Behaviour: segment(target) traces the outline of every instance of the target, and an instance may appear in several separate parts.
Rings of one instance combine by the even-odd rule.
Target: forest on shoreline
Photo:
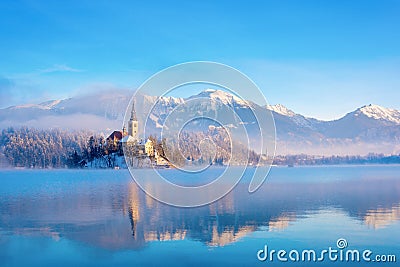
[[[116,151],[114,147],[107,146],[105,137],[88,131],[67,131],[58,129],[42,130],[24,127],[16,129],[13,128],[3,129],[0,134],[0,167],[44,168],[77,168],[85,166],[81,162],[89,162],[96,158],[111,156]],[[400,155],[386,155],[374,153],[362,156],[361,155],[353,156],[317,156],[301,154],[302,155],[279,155],[274,158],[273,164],[293,166],[298,165],[329,165],[352,164],[400,164]],[[198,157],[193,147],[193,135],[185,144],[186,149],[185,153],[189,155],[188,158],[191,159]],[[220,165],[228,162],[227,153],[221,153],[215,160]],[[242,163],[253,165],[257,164],[259,157],[252,152],[250,161]],[[212,138],[218,141],[218,136]],[[119,150],[119,156],[123,156]],[[229,150],[228,146],[225,150]]]

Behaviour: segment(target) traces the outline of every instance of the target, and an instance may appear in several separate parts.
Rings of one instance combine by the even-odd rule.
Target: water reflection
[[[295,214],[291,214],[289,215],[283,215],[275,219],[271,219],[268,224],[268,231],[281,231],[289,227],[290,222],[292,222],[296,220],[296,216]]]
[[[162,241],[190,239],[199,241],[208,246],[223,246],[234,243],[257,230],[262,229],[269,231],[284,231],[297,221],[311,216],[321,210],[332,208],[340,210],[366,227],[377,229],[400,222],[400,180],[395,177],[382,179],[374,177],[364,181],[351,179],[345,180],[333,180],[321,182],[311,181],[302,182],[282,179],[276,180],[272,179],[254,194],[249,197],[246,183],[239,184],[236,189],[219,201],[208,206],[196,208],[178,208],[165,205],[144,194],[129,178],[129,174],[121,171],[118,178],[110,178],[111,172],[97,172],[95,177],[86,177],[84,172],[79,172],[75,175],[84,177],[69,180],[70,172],[62,173],[54,180],[52,174],[30,172],[21,174],[31,177],[37,175],[36,179],[41,179],[42,183],[34,183],[30,180],[26,181],[28,190],[23,192],[4,182],[9,178],[3,178],[3,189],[0,199],[0,237],[12,234],[30,236],[38,235],[51,237],[57,242],[61,237],[112,250],[123,249],[143,249],[150,241]]]
[[[382,228],[383,228],[395,222],[400,220],[400,206],[395,206],[391,208],[382,208],[372,209],[367,211],[365,217],[364,215],[364,220],[367,225],[375,229]]]

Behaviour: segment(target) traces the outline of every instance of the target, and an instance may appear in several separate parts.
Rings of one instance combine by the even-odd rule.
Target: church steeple
[[[134,100],[132,102],[132,107],[130,120],[133,121],[137,121],[136,113],[135,109]]]
[[[138,122],[136,114],[136,112],[134,104],[134,99],[132,102],[132,106],[131,115],[130,119],[128,123],[128,134],[133,137],[137,142],[138,138]]]

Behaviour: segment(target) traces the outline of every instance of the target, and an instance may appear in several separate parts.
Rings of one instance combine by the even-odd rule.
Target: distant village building
[[[168,160],[157,151],[155,151],[155,163],[157,166],[161,166],[168,167],[172,166]]]
[[[146,143],[145,144],[145,151],[147,155],[147,156],[152,157],[154,157],[154,149],[155,151],[154,145],[152,140],[148,139]]]

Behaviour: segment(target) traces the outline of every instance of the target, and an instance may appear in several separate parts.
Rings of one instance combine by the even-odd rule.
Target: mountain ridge
[[[290,109],[286,106],[280,103],[277,104],[267,105],[266,108],[278,114],[290,117],[293,117],[299,115],[305,118],[322,122],[330,122],[339,120],[350,114],[361,115],[361,114],[374,119],[381,120],[386,120],[400,125],[400,110],[392,108],[388,108],[375,104],[367,104],[357,108],[354,110],[347,113],[341,118],[329,120],[324,120],[312,117],[305,116]],[[53,110],[51,109],[62,110],[66,108],[62,105],[69,101],[82,98],[79,95],[78,97],[74,97],[62,99],[53,99],[38,103],[29,103],[9,106],[4,108],[0,108],[0,111],[21,109],[36,108],[44,110]],[[218,99],[224,104],[228,104],[232,103],[232,98],[234,99],[234,103],[241,105],[245,105],[252,101],[243,100],[236,96],[232,96],[231,100],[225,97],[226,92],[220,90],[210,89],[205,89],[201,93],[186,98],[167,96],[160,98],[171,100],[176,100],[181,103],[186,100],[196,97],[203,97],[210,96],[214,99]],[[129,95],[123,95],[130,98],[133,93],[129,90]],[[146,97],[159,98],[156,96],[150,96],[146,95]],[[88,97],[93,97],[96,95],[88,95]],[[209,92],[213,92],[213,94],[206,94]],[[81,113],[77,111],[73,113]],[[223,95],[217,93],[221,93],[222,91]]]
[[[160,129],[166,114],[178,105],[196,97],[202,97],[218,101],[220,105],[228,105],[234,108],[244,119],[250,132],[252,131],[252,122],[251,109],[266,108],[272,112],[276,125],[278,154],[302,153],[313,154],[356,154],[372,152],[383,153],[400,153],[400,111],[373,104],[364,105],[348,113],[339,119],[327,121],[306,117],[291,110],[282,104],[270,105],[262,107],[249,100],[243,100],[224,91],[212,89],[206,89],[198,94],[186,98],[172,97],[162,97],[160,107],[149,116],[150,123],[153,123],[154,129]],[[24,104],[0,109],[0,128],[24,126],[42,128],[87,129],[103,133],[107,135],[110,130],[122,128],[125,112],[133,92],[121,90],[122,91],[102,92],[70,98],[51,100],[36,104]],[[149,101],[159,98],[156,96],[142,96]],[[218,109],[218,105],[210,107],[210,109]],[[145,116],[138,111],[138,116]]]

